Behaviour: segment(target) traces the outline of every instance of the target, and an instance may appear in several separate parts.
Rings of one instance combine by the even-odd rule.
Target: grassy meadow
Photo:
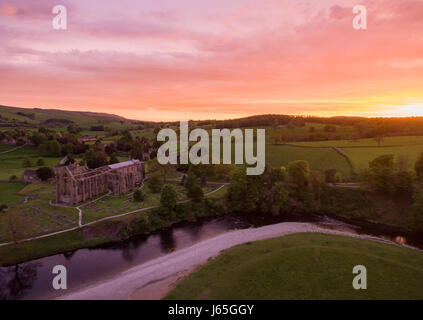
[[[344,153],[350,158],[354,166],[354,168],[358,170],[367,168],[370,161],[374,160],[378,156],[389,154],[393,154],[397,156],[406,156],[409,164],[412,169],[418,157],[423,151],[423,144],[421,145],[409,145],[394,147],[382,147],[360,148],[343,148]]]
[[[24,159],[28,158],[31,162],[32,166],[28,168],[33,169],[40,168],[37,165],[37,159],[43,159],[46,166],[55,167],[63,157],[43,157],[38,154],[37,148],[33,146],[28,145],[19,149],[6,153],[0,155],[0,180],[8,180],[12,175],[16,175],[19,180],[26,168],[23,163]]]
[[[8,205],[8,206],[14,203],[25,200],[23,196],[19,194],[19,192],[25,185],[24,183],[20,182],[0,182],[0,204]]]
[[[413,167],[418,157],[423,151],[423,136],[402,136],[400,137],[389,137],[383,138],[380,142],[376,139],[337,140],[309,142],[297,142],[289,144],[295,146],[313,149],[330,150],[328,149],[339,148],[351,161],[355,171],[367,168],[370,161],[374,160],[378,156],[389,154],[393,154],[397,156],[407,156],[410,167]],[[310,155],[317,151],[309,150]]]
[[[289,162],[297,160],[307,160],[309,163],[312,170],[320,171],[323,172],[330,169],[335,169],[342,174],[343,178],[349,178],[352,172],[348,161],[335,150],[332,148],[309,148],[281,145],[266,145],[266,162],[274,166],[286,166]]]
[[[5,183],[0,185],[4,189],[6,184],[14,193],[10,198],[15,200],[9,202],[9,211],[17,211],[22,218],[26,222],[22,237],[25,238],[65,229],[76,226],[78,219],[78,214],[76,209],[51,206],[49,201],[54,201],[55,197],[55,186],[43,183],[35,184],[30,184],[26,186],[21,183]],[[7,214],[0,214],[0,242],[4,242],[10,240],[7,228]],[[3,193],[0,197],[1,201],[6,202]],[[23,200],[26,198],[25,203]]]
[[[321,147],[343,147],[347,148],[352,147],[356,148],[363,147],[387,147],[398,146],[423,145],[423,136],[399,136],[397,137],[386,137],[379,140],[371,138],[367,139],[361,139],[339,140],[315,141],[293,142],[291,144],[300,146]]]
[[[415,250],[371,241],[333,235],[313,234],[296,234],[283,237],[245,244],[227,250],[185,278],[167,295],[166,299],[187,300],[203,299],[208,300],[238,300],[269,299],[273,300],[296,299],[306,300],[311,299],[423,299],[422,283],[423,279],[423,253]],[[352,286],[354,275],[352,271],[355,265],[364,265],[367,269],[368,290],[355,290]]]

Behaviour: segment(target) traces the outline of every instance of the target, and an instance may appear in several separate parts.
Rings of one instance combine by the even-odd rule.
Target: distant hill
[[[83,111],[72,111],[52,109],[28,108],[24,108],[5,106],[0,105],[0,126],[3,127],[10,125],[11,126],[31,126],[46,125],[50,127],[54,126],[61,127],[66,126],[71,123],[75,123],[82,127],[88,127],[102,123],[102,124],[125,121],[132,122],[136,120],[130,120],[120,116],[112,114]]]

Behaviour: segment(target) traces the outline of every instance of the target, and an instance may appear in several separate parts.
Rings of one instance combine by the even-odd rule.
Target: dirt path
[[[0,152],[0,155],[12,152],[20,149],[26,146],[27,145],[29,144],[24,144],[24,145],[13,148],[2,152]]]
[[[294,223],[288,222],[256,228],[232,231],[198,243],[190,247],[182,249],[134,267],[109,279],[101,281],[72,293],[66,294],[59,298],[68,300],[93,299],[160,299],[171,289],[176,281],[194,270],[200,265],[205,263],[210,258],[217,256],[221,251],[243,243],[288,235],[288,234],[316,232],[342,235],[379,241],[389,242],[379,238],[326,229],[310,223]]]

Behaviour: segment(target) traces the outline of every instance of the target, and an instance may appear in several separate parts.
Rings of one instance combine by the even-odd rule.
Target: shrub
[[[45,164],[45,163],[44,159],[41,158],[37,160],[37,166],[44,166]]]
[[[54,177],[54,172],[51,168],[47,167],[42,167],[36,170],[37,176],[37,177],[43,181],[47,181],[49,179]]]
[[[165,224],[163,220],[161,219],[159,214],[157,211],[157,209],[153,209],[152,212],[152,213],[149,217],[149,223],[154,231],[154,229],[157,229],[165,226]]]
[[[133,196],[134,201],[139,202],[141,202],[145,200],[145,195],[143,191],[143,190],[138,188],[138,189],[135,190]]]
[[[189,198],[193,199],[195,202],[199,202],[204,198],[204,194],[202,188],[197,184],[196,184],[187,189],[188,193],[187,193]]]
[[[369,169],[366,176],[361,177],[367,181],[372,190],[380,193],[389,195],[398,194],[402,194],[410,192],[413,188],[415,178],[413,172],[407,170],[407,166],[404,164],[404,160],[399,157],[397,161],[395,161],[395,156],[391,154],[392,155],[383,155],[378,157],[369,163]]]
[[[17,147],[18,146],[21,146],[25,144],[25,142],[22,138],[18,138],[16,142]]]
[[[119,163],[119,161],[115,153],[114,153],[110,156],[109,163],[110,164],[114,164]]]
[[[160,174],[157,172],[150,175],[146,182],[150,190],[154,193],[159,193],[161,190],[163,185],[163,181]]]
[[[50,156],[60,156],[61,154],[61,146],[57,140],[52,140],[47,143],[47,150]]]
[[[325,179],[326,183],[333,183],[337,182],[336,179],[337,172],[336,169],[330,169],[325,171]]]
[[[172,211],[175,207],[177,202],[177,193],[176,189],[173,185],[169,184],[165,184],[162,189],[161,192],[161,198],[160,202],[162,206]]]
[[[289,163],[287,168],[288,174],[292,183],[293,183],[299,187],[305,187],[309,186],[310,180],[310,170],[309,163],[306,161],[302,160],[298,160]]]
[[[32,167],[32,163],[30,157],[29,159],[28,157],[24,159],[23,162],[23,166],[26,167]]]

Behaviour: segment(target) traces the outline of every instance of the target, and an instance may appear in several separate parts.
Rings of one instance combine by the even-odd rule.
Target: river
[[[109,278],[118,273],[142,263],[164,255],[172,251],[188,247],[196,243],[235,229],[239,229],[262,226],[280,222],[311,222],[326,228],[354,233],[374,235],[400,243],[406,243],[423,249],[423,239],[414,235],[401,233],[395,229],[366,224],[359,226],[322,216],[316,215],[287,215],[277,218],[263,218],[227,216],[216,218],[209,218],[194,222],[178,223],[167,229],[147,235],[133,237],[126,241],[89,249],[81,249],[71,252],[53,255],[8,267],[0,268],[0,299],[49,299],[57,297],[60,293],[52,288],[52,270],[55,265],[66,265],[68,276],[68,292],[98,281]]]

